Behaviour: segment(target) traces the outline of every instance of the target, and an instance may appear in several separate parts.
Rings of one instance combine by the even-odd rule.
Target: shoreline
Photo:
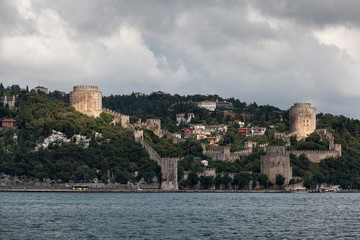
[[[172,190],[150,189],[135,190],[113,189],[100,189],[78,190],[68,189],[64,188],[60,189],[30,188],[4,188],[0,190],[0,192],[53,192],[80,193],[78,192],[85,193],[290,193],[290,191],[282,190]]]
[[[48,192],[61,193],[59,192],[68,193],[292,193],[291,191],[283,190],[170,190],[152,189],[134,190],[112,189],[99,189],[79,190],[65,189],[67,188],[59,189],[25,188],[4,188],[0,190],[0,192]],[[347,191],[333,192],[335,193],[360,193],[360,190],[351,190]],[[308,193],[325,193],[323,192],[309,191]],[[297,194],[305,194],[303,193],[294,193]]]

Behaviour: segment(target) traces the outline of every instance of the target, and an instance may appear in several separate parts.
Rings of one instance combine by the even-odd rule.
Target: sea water
[[[0,192],[0,239],[360,239],[360,193],[309,194],[251,193],[91,193],[87,192],[67,193],[44,193]]]

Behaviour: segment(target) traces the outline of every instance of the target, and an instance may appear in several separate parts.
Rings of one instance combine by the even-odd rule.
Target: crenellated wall
[[[128,115],[124,115],[108,109],[104,108],[103,107],[103,112],[109,113],[110,114],[114,116],[113,124],[114,123],[120,123],[123,128],[128,128],[128,127],[130,123],[129,117]]]
[[[241,159],[246,156],[247,156],[253,152],[253,148],[258,144],[254,143],[250,143],[252,142],[244,144],[246,145],[246,149],[244,150],[233,152],[230,151],[230,147],[221,147],[213,148],[212,150],[208,150],[204,149],[204,154],[208,156],[213,158],[215,160],[220,160],[225,161],[234,162]],[[262,144],[257,146],[257,147],[262,148],[266,147],[268,144]]]
[[[161,185],[161,189],[166,190],[177,190],[179,189],[178,182],[178,163],[180,160],[180,158],[161,158],[159,154],[147,143],[142,139],[139,139],[139,141],[143,147],[148,152],[150,159],[154,160],[160,167],[161,169],[162,178]]]
[[[336,158],[341,157],[341,144],[334,144],[334,150],[286,150],[285,146],[266,146],[266,155],[261,156],[261,174],[267,174],[270,181],[275,183],[276,175],[279,174],[283,175],[286,179],[286,185],[292,177],[292,169],[290,166],[290,154],[295,154],[293,155],[299,156],[304,153],[310,161],[315,163],[319,163],[320,161],[330,157]]]
[[[336,150],[293,150],[285,151],[289,154],[293,154],[297,156],[297,157],[301,155],[301,154],[305,154],[307,157],[311,162],[318,163],[322,160],[328,158],[336,158],[341,157],[341,145],[339,144],[334,144],[337,146]],[[340,146],[340,150],[339,148]]]

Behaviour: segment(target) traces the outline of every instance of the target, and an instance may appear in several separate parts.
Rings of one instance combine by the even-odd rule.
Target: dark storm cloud
[[[217,93],[225,97],[235,97],[244,101],[275,105],[286,109],[297,101],[311,101],[320,111],[359,116],[349,110],[360,103],[360,91],[356,89],[359,72],[360,51],[357,47],[356,40],[360,41],[359,18],[357,12],[359,5],[357,1],[212,1],[123,1],[111,0],[97,1],[79,0],[45,1],[41,0],[31,1],[0,1],[0,82],[39,85],[47,85],[51,90],[60,89],[68,91],[76,84],[97,84],[105,94],[127,94],[133,91],[153,92],[160,89],[172,93],[188,94],[201,93]],[[343,32],[352,36],[345,37]]]
[[[287,19],[291,19],[299,23],[305,24],[309,24],[320,27],[337,24],[349,24],[359,26],[360,22],[360,16],[359,12],[360,8],[360,2],[357,0],[340,1],[336,0],[318,0],[314,1],[312,0],[292,1],[282,0],[262,1],[258,0],[253,2],[254,6],[261,10],[264,15],[272,16]]]

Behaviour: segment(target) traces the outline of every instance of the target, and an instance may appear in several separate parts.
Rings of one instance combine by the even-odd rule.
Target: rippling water
[[[221,193],[12,193],[0,192],[0,239],[360,239],[360,194],[351,193],[319,194]]]

